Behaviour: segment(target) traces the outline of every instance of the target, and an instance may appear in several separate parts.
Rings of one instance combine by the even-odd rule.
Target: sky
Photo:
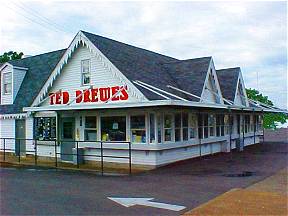
[[[68,47],[73,38],[79,30],[83,30],[180,59],[188,59],[206,56],[212,56],[217,69],[240,66],[244,77],[246,88],[255,88],[270,98],[276,106],[287,109],[287,78],[287,2],[283,1],[274,2],[262,1],[239,1],[227,2],[215,1],[211,2],[205,1],[158,1],[129,1],[125,2],[117,1],[50,1],[21,1],[12,0],[0,2],[0,54],[10,50],[22,52],[27,55],[34,55]]]

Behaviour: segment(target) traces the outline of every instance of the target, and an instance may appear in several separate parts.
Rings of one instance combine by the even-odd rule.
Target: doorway
[[[21,155],[25,155],[26,151],[26,141],[25,143],[26,136],[25,123],[25,119],[19,119],[15,120],[15,153],[17,156]]]
[[[61,142],[61,160],[66,161],[73,161],[73,157],[72,152],[73,154],[73,148],[75,148],[75,119],[72,117],[66,117],[61,119]]]

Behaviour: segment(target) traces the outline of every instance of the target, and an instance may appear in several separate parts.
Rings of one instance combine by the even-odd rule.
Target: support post
[[[264,112],[262,109],[262,123],[263,137],[263,145],[265,141],[264,132]]]
[[[37,153],[37,139],[35,139],[35,144],[34,149],[35,147],[34,152],[34,164],[37,165],[37,156],[38,158]]]
[[[77,168],[79,168],[79,143],[80,142],[76,141],[77,153]]]
[[[202,129],[200,125],[199,127],[199,123],[200,121],[198,120],[202,120],[200,111],[198,114],[197,122],[197,126],[198,130],[197,132],[199,141],[199,155],[200,159],[202,156],[201,141],[201,135],[205,135],[203,133],[203,129],[201,133],[198,132]]]
[[[54,154],[55,158],[55,165],[56,169],[58,165],[57,156],[57,141],[55,138],[54,142],[55,146],[54,144],[54,148],[55,156]]]
[[[229,107],[229,144],[230,154],[232,158],[232,130],[233,128],[232,129],[233,123],[232,125],[231,119],[233,121],[231,113],[231,109]]]
[[[3,158],[5,162],[6,160],[6,141],[5,137],[3,142],[4,148],[4,153]]]
[[[21,157],[20,158],[21,150],[20,152],[21,146],[21,139],[20,138],[18,139],[19,143],[18,156],[18,163],[20,163]],[[15,141],[16,141],[16,140],[15,139]]]
[[[101,154],[101,171],[102,177],[104,172],[104,167],[103,154],[103,143],[104,142],[100,141],[100,146],[101,150],[100,148]]]
[[[132,153],[131,147],[131,143],[129,140],[129,173],[131,176],[132,170],[132,157],[131,159],[132,155],[131,153]]]
[[[253,126],[254,132],[253,130],[254,134],[254,144],[256,144],[256,120],[255,111],[253,108]]]
[[[245,122],[244,109],[242,109],[243,113],[242,111],[242,129],[243,143],[243,148],[244,150],[245,142]]]

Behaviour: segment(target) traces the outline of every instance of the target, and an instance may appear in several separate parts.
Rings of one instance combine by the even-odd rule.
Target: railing
[[[27,156],[34,156],[34,160],[33,165],[38,166],[39,161],[38,157],[46,157],[51,159],[54,158],[54,165],[50,165],[50,167],[58,168],[61,164],[65,163],[73,167],[74,167],[76,162],[76,168],[80,169],[84,167],[85,163],[80,163],[80,158],[84,161],[84,157],[87,157],[100,159],[100,165],[102,176],[104,173],[104,163],[112,161],[105,161],[106,158],[123,159],[128,161],[128,170],[130,175],[132,172],[132,163],[131,159],[132,157],[131,142],[125,141],[88,141],[66,140],[45,140],[14,138],[0,138],[0,142],[1,146],[0,151],[3,152],[3,162],[7,162],[7,154],[8,152],[16,154],[17,162],[21,165],[21,145],[25,145],[25,151],[22,152]],[[108,154],[104,154],[105,150],[114,151],[124,150],[128,151],[127,155],[123,156],[114,155]],[[45,146],[51,150],[53,149],[54,156],[48,156],[42,153],[39,154],[41,146]],[[72,153],[63,151],[62,152],[61,147],[64,147],[65,143],[75,143],[75,145],[72,149]],[[67,160],[62,160],[61,156],[72,156],[74,163],[67,163]],[[84,150],[91,151],[96,151],[96,154],[85,154]],[[122,148],[115,148],[115,145],[111,146],[111,144],[122,144]],[[93,145],[91,146],[84,146],[88,143]],[[14,145],[14,148],[8,147],[8,145]],[[80,142],[84,144],[83,146],[79,146]],[[98,160],[89,160],[95,162],[99,162]],[[27,143],[31,142],[28,149]],[[19,142],[16,147],[16,142]],[[79,152],[83,149],[82,153]],[[74,159],[76,156],[76,161]],[[80,166],[83,165],[83,167]]]

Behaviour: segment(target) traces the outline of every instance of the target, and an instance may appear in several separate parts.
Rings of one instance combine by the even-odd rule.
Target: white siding
[[[8,65],[1,71],[1,83],[2,81],[1,86],[1,104],[12,104],[13,102],[13,70],[12,66]],[[3,88],[3,74],[5,73],[9,73],[11,72],[12,74],[12,93],[10,94],[3,94],[4,91],[3,90],[4,86]]]
[[[26,71],[25,70],[15,69],[14,67],[13,72],[13,103],[15,99],[19,90],[26,73]]]
[[[106,87],[119,85],[120,86],[122,85],[119,78],[113,75],[108,69],[104,67],[103,63],[98,59],[95,56],[92,52],[91,53],[87,47],[80,46],[74,53],[71,59],[69,60],[67,65],[65,65],[61,74],[54,83],[50,92],[56,92],[60,89],[64,91],[68,91],[70,95],[70,102],[75,98],[75,91],[77,90],[86,89],[90,86],[82,86],[81,81],[81,60],[90,59],[91,69],[91,84],[96,87]],[[136,97],[129,94],[129,98],[128,101],[131,102],[140,101]],[[45,106],[49,105],[49,100],[46,100],[41,106]],[[121,101],[117,101],[117,103],[121,103]]]
[[[1,132],[0,137],[1,138],[15,138],[15,119],[0,119]],[[13,149],[12,151],[14,152],[15,147],[15,143],[14,140],[6,140],[5,148],[8,149]],[[1,140],[1,149],[4,148],[3,144],[3,140]],[[7,152],[11,151],[12,150],[7,150]]]

